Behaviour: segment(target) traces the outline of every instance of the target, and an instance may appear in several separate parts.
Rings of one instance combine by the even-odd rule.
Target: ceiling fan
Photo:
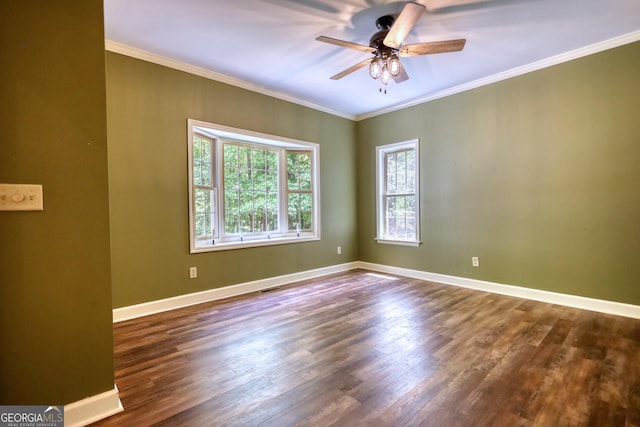
[[[426,6],[408,1],[397,18],[391,15],[382,16],[376,20],[376,25],[379,30],[371,38],[368,46],[324,36],[318,36],[316,40],[335,45],[373,54],[373,58],[367,59],[331,77],[334,81],[340,79],[364,67],[369,66],[369,74],[374,79],[380,79],[381,84],[386,85],[393,79],[396,83],[401,83],[409,78],[399,58],[429,54],[459,51],[463,49],[467,39],[461,39],[402,45],[404,40],[424,11]]]

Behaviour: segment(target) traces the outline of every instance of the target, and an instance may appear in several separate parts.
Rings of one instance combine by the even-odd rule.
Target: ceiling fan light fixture
[[[382,71],[384,64],[381,58],[374,58],[371,62],[369,68],[369,74],[373,79],[377,79],[381,77]]]
[[[380,77],[380,80],[383,85],[387,85],[391,80],[392,76],[389,69],[386,64],[385,64],[382,69]]]
[[[399,75],[401,70],[401,66],[400,61],[397,55],[393,54],[388,61],[388,65],[389,73],[394,77]]]

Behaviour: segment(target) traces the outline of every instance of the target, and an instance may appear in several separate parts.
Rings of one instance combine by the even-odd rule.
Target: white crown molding
[[[267,88],[247,82],[243,80],[184,62],[153,53],[130,46],[109,40],[105,40],[105,50],[145,61],[216,81],[279,99],[347,119],[354,120],[355,116],[331,109],[279,92],[271,90]]]
[[[640,30],[567,52],[535,62],[486,77],[421,97],[383,109],[382,109],[356,116],[354,120],[358,121],[392,112],[470,90],[535,71],[614,48],[640,40]]]
[[[115,384],[113,389],[72,403],[64,406],[64,415],[65,421],[64,425],[67,427],[78,427],[85,426],[116,414],[124,410],[118,395],[118,390]]]
[[[357,262],[359,268],[385,273],[393,274],[442,284],[468,288],[488,292],[559,305],[609,314],[617,315],[631,318],[640,319],[640,306],[612,301],[602,300],[523,287],[466,278],[397,267],[365,262]]]
[[[396,111],[487,85],[583,57],[640,40],[640,30],[636,31],[551,57],[466,83],[389,107],[359,115],[353,115],[331,109],[279,92],[204,68],[109,40],[105,40],[105,50],[110,51],[174,69],[276,98],[347,119],[358,121]]]
[[[288,284],[298,281],[310,279],[357,268],[356,263],[347,263],[285,275],[217,288],[144,303],[113,309],[113,319],[114,323],[197,304],[271,288]]]

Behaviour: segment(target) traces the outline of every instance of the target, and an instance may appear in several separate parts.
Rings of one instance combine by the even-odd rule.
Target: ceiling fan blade
[[[422,43],[405,45],[400,48],[398,54],[402,57],[423,55],[430,54],[451,52],[460,51],[464,48],[467,39],[459,39],[455,40]]]
[[[398,75],[394,77],[393,78],[396,84],[403,82],[409,79],[409,77],[405,69],[401,63],[400,67],[400,71]]]
[[[368,66],[371,61],[371,59],[367,59],[363,61],[337,74],[331,77],[330,79],[335,80],[341,79],[342,78],[364,67]]]
[[[396,49],[400,46],[408,34],[424,11],[426,6],[411,2],[408,2],[403,9],[395,21],[395,22],[384,39],[383,44],[389,47]]]
[[[320,36],[315,39],[319,41],[339,46],[354,49],[363,52],[370,53],[374,53],[375,49],[371,47],[355,43],[345,41],[329,37],[324,36]]]

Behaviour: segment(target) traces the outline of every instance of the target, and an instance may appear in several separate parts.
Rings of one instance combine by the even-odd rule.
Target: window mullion
[[[286,150],[280,149],[278,152],[278,179],[280,187],[279,196],[279,216],[280,232],[285,235],[288,231],[288,204],[289,192],[287,178],[288,174]]]
[[[212,166],[212,183],[214,190],[214,195],[216,207],[214,221],[214,230],[213,241],[222,238],[224,235],[224,220],[221,218],[224,211],[224,189],[222,185],[222,161],[221,150],[222,142],[216,137],[212,142],[212,153],[213,157]]]

